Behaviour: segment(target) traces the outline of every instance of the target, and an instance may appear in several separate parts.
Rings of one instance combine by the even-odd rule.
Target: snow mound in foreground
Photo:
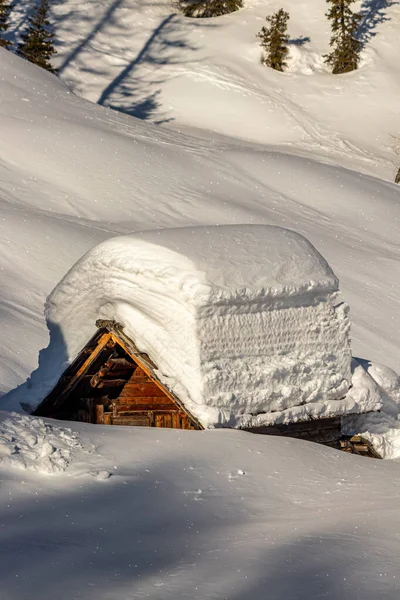
[[[0,465],[51,474],[65,471],[71,459],[73,451],[83,448],[76,434],[69,429],[55,426],[40,419],[36,419],[11,413],[6,419],[0,422]]]
[[[46,312],[50,331],[59,336],[70,362],[93,333],[96,318],[114,319],[120,322],[141,351],[148,353],[158,367],[160,377],[185,403],[188,409],[206,426],[249,426],[254,415],[264,413],[264,421],[271,422],[302,419],[321,414],[343,414],[355,406],[343,400],[351,381],[348,308],[337,303],[338,281],[326,261],[305,238],[292,231],[278,227],[255,225],[238,225],[173,229],[144,232],[108,240],[88,252],[68,273],[49,297]]]

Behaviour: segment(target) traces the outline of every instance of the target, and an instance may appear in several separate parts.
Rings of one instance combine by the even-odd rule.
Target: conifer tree
[[[359,58],[359,53],[363,44],[355,38],[356,33],[361,21],[361,15],[352,12],[350,5],[356,0],[326,0],[332,5],[326,15],[331,21],[332,36],[329,44],[333,48],[332,52],[324,57],[326,63],[332,65],[332,74],[339,74],[349,72],[357,69]]]
[[[189,17],[206,18],[220,16],[234,12],[243,7],[243,0],[179,0],[179,6],[185,16]]]
[[[261,40],[260,44],[265,51],[262,62],[272,68],[282,72],[287,65],[285,61],[288,51],[287,47],[289,39],[287,32],[287,25],[290,15],[281,8],[278,12],[266,17],[268,26],[263,26],[261,30],[257,35]]]
[[[8,30],[8,23],[7,23],[10,10],[10,6],[7,0],[0,0],[0,47],[8,49],[11,47],[11,42],[3,38],[3,34]]]
[[[48,0],[40,0],[40,2],[29,19],[28,18],[29,25],[28,29],[21,35],[21,42],[18,47],[17,53],[23,58],[55,74],[55,70],[51,65],[50,60],[52,56],[56,52],[53,45],[54,34],[49,30],[50,24],[47,15],[49,7]]]

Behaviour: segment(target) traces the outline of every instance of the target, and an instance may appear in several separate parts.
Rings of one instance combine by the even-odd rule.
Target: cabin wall
[[[247,428],[245,430],[253,433],[265,435],[275,435],[288,437],[292,437],[335,447],[339,447],[341,436],[341,417],[330,417],[332,418],[317,419],[281,425],[263,426]]]
[[[102,328],[92,338],[74,361],[66,370],[55,387],[34,412],[35,415],[65,420],[117,425],[127,425],[192,429],[201,429],[201,425],[194,420],[179,403],[158,381],[155,375],[151,376],[155,367],[147,355],[140,353],[136,348],[129,350],[113,331]]]
[[[96,403],[96,409],[95,422],[102,424],[172,428],[191,429],[196,428],[184,411],[179,408],[176,404],[145,372],[141,367],[137,366],[132,374],[120,392],[119,396],[110,402],[108,399]]]

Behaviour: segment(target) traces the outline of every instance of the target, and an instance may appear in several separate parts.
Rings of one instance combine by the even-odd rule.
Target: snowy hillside
[[[398,102],[393,100],[400,95],[399,36],[400,5],[395,2],[364,0],[355,4],[353,9],[361,11],[360,37],[364,45],[359,70],[341,77],[333,76],[322,60],[329,49],[329,23],[325,16],[327,5],[324,0],[308,0],[300,3],[292,2],[246,0],[244,8],[236,13],[213,19],[189,19],[177,14],[175,4],[169,0],[141,2],[137,0],[87,0],[79,4],[73,0],[51,1],[51,16],[55,29],[58,54],[53,61],[61,78],[79,95],[105,106],[113,106],[139,118],[165,123],[170,128],[197,128],[255,142],[271,144],[304,156],[316,157],[392,181],[399,165],[400,133],[398,129],[400,110]],[[256,35],[265,23],[265,17],[281,7],[289,12],[290,53],[288,71],[283,74],[260,65],[261,49]],[[19,35],[30,3],[26,0],[14,13],[14,27],[10,35]]]

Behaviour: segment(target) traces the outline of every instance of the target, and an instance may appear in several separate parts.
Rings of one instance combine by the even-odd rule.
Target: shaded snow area
[[[77,450],[83,449],[78,437],[70,428],[64,428],[45,422],[41,419],[36,419],[11,413],[0,412],[0,466],[36,471],[49,474],[57,473],[65,471]]]
[[[81,462],[72,461],[65,473],[49,477],[0,466],[0,571],[2,600],[53,600],[133,600],[147,598],[154,600],[227,600],[322,600],[378,600],[398,600],[400,592],[400,558],[398,553],[400,522],[398,506],[399,470],[397,462],[367,459],[298,440],[259,436],[238,431],[217,430],[205,432],[116,427],[63,423],[56,426],[71,426],[81,440],[97,449]],[[100,481],[88,473],[106,470],[113,476]]]
[[[250,425],[258,413],[257,422],[270,423],[354,412],[354,401],[344,399],[351,383],[351,355],[347,306],[338,300],[338,280],[324,259],[305,238],[287,229],[258,225],[174,229],[140,233],[110,240],[93,249],[74,266],[48,298],[46,313],[49,329],[55,339],[47,356],[51,364],[43,364],[31,379],[29,389],[23,387],[18,390],[20,401],[34,404],[43,399],[54,379],[44,380],[49,372],[62,368],[65,353],[71,361],[92,335],[98,318],[117,320],[142,352],[146,352],[157,366],[160,377],[178,396],[205,427]],[[360,405],[360,410],[371,410],[371,401]]]

